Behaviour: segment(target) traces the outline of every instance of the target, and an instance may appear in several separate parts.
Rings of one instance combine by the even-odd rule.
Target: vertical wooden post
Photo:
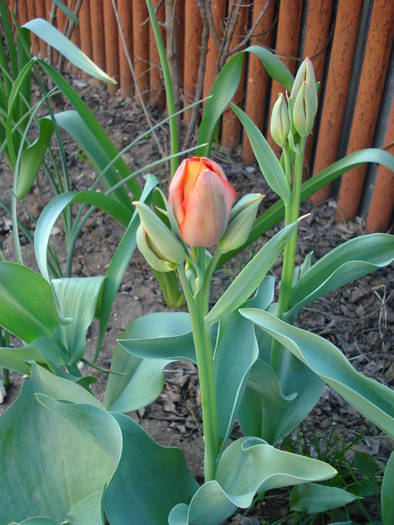
[[[303,53],[303,57],[310,57],[314,68],[316,80],[322,82],[327,53],[331,22],[331,18],[334,0],[314,0],[309,2],[306,25],[306,30]],[[310,164],[313,146],[315,139],[315,126],[311,136],[309,136],[306,142],[304,161],[304,176],[309,177],[310,173]],[[319,99],[321,99],[321,88],[319,91]]]
[[[83,0],[80,11],[79,15],[80,25],[80,31],[81,49],[88,57],[93,58],[92,45],[91,34],[90,11],[90,0]]]
[[[105,57],[104,23],[103,6],[103,0],[90,0],[90,14],[91,18],[90,20],[91,26],[92,44],[93,60],[101,69],[105,70],[106,66]]]
[[[363,0],[339,0],[336,17],[334,33],[324,97],[313,169],[313,176],[337,160],[338,150],[350,81],[354,55],[356,47],[362,8]],[[327,185],[311,197],[312,202],[316,204],[321,203],[328,199],[331,191],[331,186]]]
[[[394,30],[394,4],[389,0],[375,0],[373,7],[367,41],[351,130],[347,150],[347,155],[359,149],[369,147],[372,143],[385,81],[390,55]],[[340,188],[336,213],[337,220],[346,220],[354,218],[357,212],[365,178],[367,166],[363,165],[343,175]]]
[[[208,43],[208,47],[204,80],[203,95],[204,98],[208,96],[217,74],[218,49],[211,31],[210,33]],[[226,15],[226,8],[227,0],[211,0],[211,8],[215,26],[219,39],[221,39],[223,35],[223,22]]]
[[[44,18],[48,21],[50,20],[50,15],[52,7],[52,0],[45,0],[46,12],[46,14]],[[85,1],[87,0],[83,0]]]
[[[302,0],[281,0],[279,10],[279,15],[275,49],[280,58],[294,75],[296,67],[296,61],[295,59],[298,55],[298,51],[300,32],[300,28],[303,4]],[[283,86],[278,82],[274,80],[272,83],[269,117],[268,123],[270,122],[273,106],[277,99],[279,92],[284,92]],[[268,140],[272,148],[277,152],[279,151],[270,134],[268,125]]]
[[[165,92],[163,88],[163,84],[161,72],[161,67],[159,55],[152,27],[152,24],[149,24],[149,66],[150,88],[150,102],[157,106],[159,109],[163,109],[165,105]],[[153,4],[160,27],[161,34],[164,44],[166,36],[164,28],[165,18],[165,8],[163,0],[153,0]]]
[[[36,0],[36,17],[46,19],[46,11],[45,0]],[[46,48],[47,46],[44,40],[40,39],[39,38],[39,43],[40,57],[43,58],[46,56]]]
[[[35,4],[34,0],[28,0],[26,1],[27,7],[27,14],[28,20],[32,20],[32,19],[36,18],[35,8]],[[31,51],[33,55],[37,55],[39,51],[39,41],[38,37],[31,33]]]
[[[202,25],[200,13],[197,0],[188,0],[185,4],[185,22],[184,29],[185,33],[184,50],[184,106],[188,105],[194,101],[194,98],[200,58],[200,52]],[[191,117],[191,109],[183,113],[184,124],[188,124]]]
[[[118,13],[121,23],[127,49],[130,58],[132,61],[133,54],[132,43],[133,43],[132,20],[132,12],[130,0],[118,0]],[[132,82],[132,78],[129,65],[124,48],[123,42],[120,36],[120,31],[118,43],[119,49],[119,65],[120,87],[121,95],[126,98],[132,96],[133,92]]]
[[[144,102],[148,101],[149,87],[149,17],[145,1],[137,0],[133,0],[132,7],[133,17],[133,44],[134,64],[136,80]],[[140,101],[138,96],[136,96],[136,102],[139,106]]]
[[[17,11],[17,17],[19,25],[21,26],[28,21],[29,17],[26,2],[18,2]]]
[[[66,14],[58,7],[57,6],[56,13],[56,23],[57,29],[63,33],[64,33],[66,21]]]
[[[222,119],[221,142],[223,146],[231,150],[235,148],[240,144],[241,128],[240,122],[232,110],[228,108],[224,113]],[[237,23],[231,43],[230,49],[236,46],[245,36],[248,30],[248,25],[249,5],[246,4],[241,6]],[[239,105],[244,95],[245,89],[244,83],[245,69],[245,59],[244,63],[239,86],[232,100],[235,104]]]
[[[259,129],[263,129],[266,112],[267,103],[269,98],[269,78],[259,58],[254,55],[250,54],[247,76],[246,98],[245,111],[254,122]],[[273,33],[273,23],[275,12],[275,3],[271,0],[265,13],[262,19],[256,28],[255,32],[256,36],[252,37],[251,42],[252,45],[262,45],[268,47],[272,47]],[[248,138],[246,133],[243,133],[242,158],[245,163],[249,164],[254,162],[254,155]],[[253,25],[266,4],[267,0],[255,0],[253,7]]]
[[[118,42],[118,30],[114,11],[113,9],[112,0],[104,0],[103,6],[104,22],[105,50],[106,72],[114,79],[118,82],[119,78],[119,65]],[[108,85],[107,88],[109,92],[113,94],[117,91],[118,87],[117,85]]]
[[[387,230],[390,224],[390,220],[393,212],[394,200],[394,172],[387,167],[381,166],[378,169],[367,219],[366,228],[367,233],[379,232],[383,232]],[[390,153],[394,154],[394,107],[392,106],[389,123],[386,132],[384,143],[390,145],[388,149]]]
[[[176,20],[177,40],[178,65],[179,71],[179,82],[181,87],[183,86],[184,72],[184,64],[185,42],[185,3],[177,0],[175,7],[175,16]]]

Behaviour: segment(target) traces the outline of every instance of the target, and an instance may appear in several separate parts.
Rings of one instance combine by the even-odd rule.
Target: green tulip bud
[[[246,242],[253,225],[259,205],[263,198],[263,195],[256,193],[244,196],[233,208],[231,212],[228,226],[223,236],[218,243],[218,247],[221,252],[225,253],[238,248]]]
[[[148,254],[148,249],[155,255],[158,260],[169,262],[172,268],[166,270],[164,269],[158,271],[170,271],[175,268],[177,264],[182,263],[185,258],[185,251],[184,247],[174,234],[160,219],[146,204],[139,202],[133,202],[139,214],[141,222],[141,227],[145,234],[144,236],[140,231],[139,239],[142,249],[139,250],[145,255],[144,251]],[[148,257],[153,261],[153,257],[150,253],[146,258],[148,262],[155,269],[159,269],[150,263]]]
[[[296,130],[301,137],[306,137],[311,133],[313,126],[317,110],[317,102],[316,87],[304,82],[297,95],[295,100],[293,112],[293,123]]]
[[[284,97],[282,93],[280,93],[276,102],[273,107],[270,126],[271,136],[278,146],[283,147],[286,143],[288,134],[290,130],[290,120],[289,116],[286,102]]]
[[[149,239],[145,231],[141,225],[137,229],[136,239],[138,248],[150,266],[155,270],[161,272],[168,272],[172,271],[176,269],[176,264],[170,261],[165,260],[161,258],[156,254],[149,241]]]
[[[315,75],[314,73],[313,66],[311,60],[307,57],[301,64],[297,72],[293,85],[290,96],[294,101],[304,81],[314,86],[316,85]]]

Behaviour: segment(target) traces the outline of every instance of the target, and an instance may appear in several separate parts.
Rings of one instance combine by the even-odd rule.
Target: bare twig
[[[209,30],[212,36],[216,46],[218,50],[219,49],[221,45],[221,40],[215,26],[213,15],[211,7],[211,0],[205,0],[205,11],[209,26]]]
[[[238,3],[233,1],[231,7],[230,15],[228,20],[226,24],[221,46],[219,50],[218,63],[217,71],[220,71],[224,65],[229,55],[229,50],[231,42],[239,16],[241,7],[241,3]]]
[[[126,41],[119,16],[117,9],[115,0],[112,0],[112,4],[119,32],[121,39],[124,52],[129,66],[130,72],[134,82],[135,90],[139,100],[149,127],[149,128],[153,128],[153,124],[148,110],[146,105],[144,102],[142,94],[139,88],[134,69],[128,49]],[[164,156],[164,151],[157,135],[155,131],[152,131],[152,135],[158,148],[160,155]]]
[[[257,27],[261,21],[268,8],[270,4],[271,0],[267,0],[263,8],[259,14],[255,22],[242,40],[241,42],[229,51],[229,55],[231,55],[242,49],[253,36]]]
[[[176,9],[176,0],[165,0],[166,31],[167,53],[167,58],[172,81],[175,100],[175,105],[178,111],[180,108],[179,89],[180,85],[179,76],[179,67],[177,55],[177,32]]]
[[[66,20],[64,30],[64,35],[70,40],[75,27],[75,21],[67,17]],[[78,17],[83,0],[77,0],[74,10],[72,11],[75,16]],[[59,56],[58,65],[57,69],[61,73],[63,69],[65,58],[61,53]],[[72,0],[69,0],[69,6],[70,11],[72,6]]]

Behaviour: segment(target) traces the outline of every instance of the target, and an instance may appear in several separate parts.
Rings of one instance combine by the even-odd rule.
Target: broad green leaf
[[[79,25],[79,20],[77,16],[71,11],[67,7],[61,0],[53,0],[54,4],[61,10],[62,10],[64,14],[78,25]]]
[[[292,287],[291,309],[288,315],[293,316],[303,307],[320,297],[366,274],[391,263],[394,259],[394,235],[378,233],[369,235],[359,236],[344,243],[328,253],[313,265],[303,275]]]
[[[32,518],[29,518],[17,524],[12,523],[11,525],[58,525],[58,522],[53,520],[54,519],[43,517],[36,517]]]
[[[206,321],[212,325],[242,305],[257,288],[280,254],[288,240],[297,227],[298,222],[294,222],[280,231],[273,237],[269,240],[243,269],[230,285],[224,293],[206,316]]]
[[[156,358],[167,360],[187,360],[196,361],[194,350],[194,346],[189,314],[182,312],[156,312],[141,317],[135,320],[131,325],[129,330],[127,339],[121,337],[118,342],[125,350],[138,357]]]
[[[23,374],[29,374],[34,361],[38,363],[45,364],[46,362],[41,353],[37,350],[33,348],[19,348],[0,347],[0,368],[5,368]]]
[[[382,486],[381,495],[381,504],[382,514],[384,525],[389,525],[393,523],[394,519],[394,502],[393,498],[394,476],[394,452],[392,452],[388,462],[385,469]]]
[[[302,184],[300,198],[301,203],[305,201],[320,189],[333,181],[346,172],[364,163],[375,163],[380,164],[394,171],[394,157],[386,151],[373,148],[370,148],[354,152],[321,171],[315,176],[310,178]],[[243,250],[250,244],[281,221],[284,217],[285,213],[284,203],[279,200],[257,218],[246,242],[236,250],[227,253],[222,256],[218,264],[219,267]]]
[[[102,127],[87,106],[63,76],[58,73],[55,69],[44,61],[38,59],[38,64],[64,95],[79,114],[83,121],[99,143],[101,148],[105,151],[107,156],[112,160],[118,156],[118,152]],[[113,163],[119,172],[119,180],[126,178],[130,175],[130,171],[122,157],[120,157]],[[115,192],[116,198],[125,206],[131,208],[131,204],[126,190],[124,186],[120,186]],[[141,192],[138,182],[134,179],[130,179],[127,184],[135,199],[139,199]]]
[[[45,157],[46,152],[53,132],[53,125],[51,120],[45,118],[39,120],[39,136],[31,145],[24,149],[21,155],[19,170],[17,177],[17,186],[16,195],[18,199],[22,200],[30,190],[33,183],[38,174]]]
[[[30,379],[24,383],[22,391],[18,399],[0,418],[0,512],[0,524],[23,520],[33,516],[45,516],[59,522],[72,518],[69,513],[84,499],[103,491],[116,469],[121,454],[122,438],[118,424],[112,416],[103,410],[99,402],[83,388],[73,382],[57,377],[38,365],[34,365]],[[80,524],[89,525],[87,521]]]
[[[394,437],[394,392],[385,386],[358,373],[351,365],[337,347],[328,341],[317,335],[290,325],[267,312],[256,309],[244,309],[239,312],[272,336],[352,405],[379,428],[390,436]]]
[[[285,203],[290,201],[290,188],[284,172],[278,159],[261,132],[247,114],[234,104],[230,102],[230,106],[240,121],[244,129],[247,134],[252,148],[261,171],[268,185]]]
[[[82,500],[74,507],[70,510],[69,515],[72,525],[105,525],[102,506],[103,492],[100,491],[95,494],[88,496]]]
[[[216,479],[203,484],[194,495],[189,505],[181,504],[175,507],[169,517],[169,525],[218,525],[234,513],[237,507],[246,508],[250,506],[257,491],[264,492],[276,488],[294,485],[311,481],[321,481],[332,477],[337,473],[331,466],[321,461],[278,450],[257,438],[242,438],[229,445],[219,460],[217,468]]]
[[[136,246],[136,233],[139,223],[139,216],[135,211],[123,236],[116,249],[109,266],[103,288],[99,318],[100,323],[96,349],[96,355],[98,355],[102,345],[111,311],[113,303]],[[158,183],[158,179],[152,175],[146,176],[146,182],[139,201],[145,202],[149,197],[152,191]]]
[[[133,525],[168,525],[168,513],[175,504],[182,502],[188,502],[199,486],[189,471],[184,457],[180,449],[164,447],[158,444],[133,420],[125,415],[114,414],[121,428],[123,437],[123,450],[118,468],[105,493],[104,500],[104,507],[105,513],[111,525],[123,525],[132,519]]]
[[[247,377],[250,369],[258,357],[258,347],[252,323],[242,317],[236,311],[219,322],[219,327],[214,355],[214,370],[216,389],[216,396],[218,423],[218,432],[220,447],[224,447],[229,436],[236,417],[238,408],[247,384]]]
[[[50,235],[53,227],[56,221],[65,209],[69,206],[76,203],[88,203],[107,213],[112,217],[123,225],[127,226],[131,218],[131,211],[122,205],[102,193],[90,191],[85,191],[76,193],[72,192],[64,193],[56,196],[49,202],[42,212],[37,222],[34,241],[35,254],[38,266],[43,276],[49,281],[49,274],[47,258],[47,253]]]
[[[58,316],[51,288],[42,276],[30,269],[20,264],[7,262],[0,262],[0,305],[0,325],[20,339],[30,343],[42,336],[48,336],[54,332],[60,321]]]
[[[95,78],[110,84],[116,84],[116,81],[104,72],[87,56],[74,44],[57,29],[51,24],[45,20],[40,18],[36,18],[23,25],[22,28],[29,30],[52,47],[61,53],[67,60],[86,73]]]
[[[253,53],[261,60],[262,64],[270,77],[279,81],[290,93],[294,79],[285,65],[273,53],[261,46],[251,46],[234,55],[229,59],[217,76],[210,92],[211,98],[207,99],[203,116],[199,130],[198,143],[200,147],[196,152],[196,155],[203,156],[209,156],[214,132],[218,121],[228,104],[233,97],[238,87],[241,77],[245,53]]]
[[[60,327],[61,338],[65,347],[70,353],[70,360],[68,364],[73,364],[83,357],[85,351],[86,341],[86,332],[94,318],[103,284],[105,278],[101,276],[96,277],[66,278],[53,280],[52,284],[58,300],[61,317],[72,319],[72,322]]]
[[[359,499],[359,497],[343,489],[314,483],[308,483],[299,485],[293,488],[290,494],[290,506],[292,511],[312,513],[321,513],[341,507]]]

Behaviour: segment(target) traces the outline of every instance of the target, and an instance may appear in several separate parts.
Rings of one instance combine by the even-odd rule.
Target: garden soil
[[[394,277],[390,269],[384,269],[326,296],[303,310],[297,322],[302,327],[326,338],[340,348],[358,371],[387,385],[394,384],[394,367],[392,356],[394,316],[392,298]],[[180,447],[184,452],[191,470],[201,481],[203,451],[200,400],[196,369],[191,363],[178,362],[166,367],[164,390],[155,403],[131,414],[155,439],[164,445]],[[293,442],[304,442],[304,452],[316,457],[320,447],[324,451],[328,435],[332,435],[339,451],[345,441],[359,437],[357,448],[369,452],[382,464],[387,460],[391,444],[379,431],[337,395],[327,388],[318,403],[302,426],[300,434],[294,433]],[[128,268],[115,302],[98,365],[108,369],[116,340],[133,320],[142,315],[166,309],[156,279],[140,254],[136,252]],[[104,87],[93,82],[75,79],[73,84],[105,129],[119,150],[148,128],[143,111],[129,99],[125,100],[117,95],[109,95]],[[334,219],[334,204],[330,202],[315,208],[309,202],[302,206],[302,213],[310,213],[299,228],[298,263],[313,249],[316,260],[345,241],[363,232],[363,222],[336,223]],[[88,222],[77,245],[73,265],[73,276],[104,275],[124,229],[104,215],[97,213]],[[238,156],[216,149],[211,157],[220,162],[239,196],[256,190],[266,195],[261,207],[261,212],[275,200],[257,167],[243,165]],[[165,125],[154,138],[151,133],[123,156],[132,171],[168,153],[168,131]],[[277,491],[278,499],[265,501],[249,511],[233,517],[228,523],[258,524],[263,517],[267,524],[288,514],[288,491]],[[53,196],[47,177],[41,172],[31,192],[19,206],[21,217],[33,234],[34,223],[45,205]],[[83,155],[68,138],[64,137],[72,187],[76,191],[87,189],[96,177],[93,170],[85,161]],[[275,232],[271,231],[248,250],[229,263],[215,274],[213,300],[224,290],[259,247]],[[13,245],[10,218],[0,209],[0,248],[7,260],[13,260]],[[12,184],[11,173],[4,159],[0,163],[0,194],[9,204]],[[65,245],[61,221],[53,229],[53,239],[61,263],[65,263]],[[12,385],[0,410],[0,415],[16,398],[23,379],[11,373]],[[98,377],[93,389],[98,398],[103,398],[107,375],[84,366],[83,372]],[[21,236],[25,264],[37,269],[32,246]],[[98,326],[94,323],[88,334],[88,356],[93,357]],[[167,191],[168,166],[162,165],[155,173]],[[67,108],[61,98],[55,98],[56,111]],[[162,116],[149,107],[151,119],[156,123]],[[271,271],[280,280],[280,259]],[[236,427],[234,437],[241,435]]]

